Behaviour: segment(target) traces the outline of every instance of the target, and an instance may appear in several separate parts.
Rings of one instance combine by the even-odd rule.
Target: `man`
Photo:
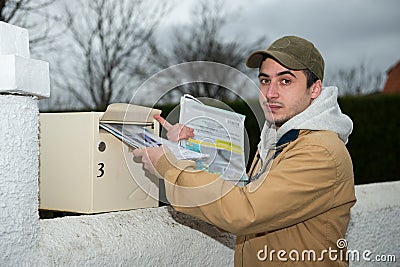
[[[237,235],[235,254],[235,266],[348,266],[344,251],[339,251],[337,245],[345,236],[350,217],[350,208],[355,204],[354,183],[351,159],[345,146],[348,137],[352,130],[352,122],[346,115],[342,114],[337,103],[337,88],[331,87],[321,88],[324,72],[324,61],[318,50],[307,40],[294,36],[286,36],[277,40],[265,50],[256,51],[249,56],[246,63],[249,68],[259,68],[260,95],[259,100],[265,114],[266,122],[263,128],[256,158],[249,174],[251,181],[246,187],[230,187],[226,190],[229,183],[216,175],[201,171],[195,171],[193,165],[187,161],[178,161],[160,148],[153,148],[134,150],[134,156],[141,156],[146,168],[151,169],[154,165],[156,170],[166,181],[167,196],[176,210],[192,215]],[[168,128],[177,128],[159,118],[160,122]],[[214,198],[219,192],[220,198]],[[185,133],[177,138],[185,137]],[[207,197],[211,200],[205,203]]]

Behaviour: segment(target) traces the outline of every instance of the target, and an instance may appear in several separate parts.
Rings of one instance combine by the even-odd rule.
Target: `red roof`
[[[387,73],[387,78],[383,91],[383,93],[389,93],[391,94],[396,93],[400,93],[400,60],[399,62],[390,68]]]

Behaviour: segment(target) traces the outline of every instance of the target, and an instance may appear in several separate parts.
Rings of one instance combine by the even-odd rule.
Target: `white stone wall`
[[[184,267],[191,266],[233,266],[233,254],[234,238],[229,234],[220,232],[214,227],[185,215],[176,213],[171,208],[162,207],[153,208],[74,217],[67,217],[40,221],[39,240],[40,253],[37,262],[37,266],[180,266]]]
[[[68,217],[40,221],[38,266],[121,266],[233,266],[233,249],[235,240],[234,236],[220,231],[216,228],[186,215],[175,212],[172,208],[163,207],[74,217]],[[395,255],[398,262],[387,263],[379,263],[383,266],[399,266],[399,243],[400,237],[398,233],[400,213],[400,182],[385,183],[356,186],[357,203],[352,210],[352,217],[347,237],[348,249],[360,251],[360,260],[351,260],[351,266],[380,266],[376,261],[369,262],[362,258],[362,253],[366,250],[372,251],[369,257],[372,261],[376,255]]]
[[[351,215],[351,219],[348,231],[347,241],[349,249],[358,251],[361,259],[352,261],[350,266],[370,267],[381,266],[400,266],[400,181],[397,182],[391,182],[356,186],[356,190],[357,204],[352,208]],[[396,262],[377,262],[374,256],[383,256],[392,255],[396,255]],[[361,258],[363,252],[372,261],[367,261]]]

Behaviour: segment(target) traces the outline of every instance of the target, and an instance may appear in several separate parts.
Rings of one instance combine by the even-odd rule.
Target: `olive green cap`
[[[246,61],[246,65],[251,68],[260,68],[262,61],[268,57],[272,58],[287,68],[293,70],[299,70],[308,69],[311,71],[322,81],[324,76],[324,60],[317,48],[310,42],[302,38],[295,36],[285,36],[272,43],[267,49],[255,51],[249,55]]]

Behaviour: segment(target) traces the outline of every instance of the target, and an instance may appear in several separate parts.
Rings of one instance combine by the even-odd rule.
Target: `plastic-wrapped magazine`
[[[197,169],[201,169],[213,173],[219,174],[223,179],[237,182],[238,185],[244,185],[248,180],[246,173],[244,145],[244,124],[245,116],[241,114],[203,104],[203,103],[189,95],[185,95],[181,97],[180,108],[180,114],[179,123],[194,129],[194,137],[187,140],[181,140],[184,147],[196,152],[210,155],[210,157],[196,160]]]
[[[105,130],[109,132],[127,144],[135,148],[156,147],[162,145],[167,147],[174,155],[178,159],[187,159],[194,160],[198,159],[207,158],[209,155],[186,149],[175,142],[170,141],[155,135],[144,127],[136,125],[130,124],[104,123],[100,123],[100,127]]]

